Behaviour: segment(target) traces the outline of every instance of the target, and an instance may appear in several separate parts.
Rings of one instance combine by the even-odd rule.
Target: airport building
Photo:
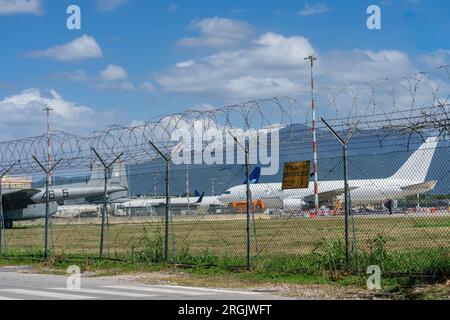
[[[30,177],[17,177],[7,176],[2,178],[1,182],[2,186],[2,188],[7,189],[30,189],[32,186],[32,178]]]

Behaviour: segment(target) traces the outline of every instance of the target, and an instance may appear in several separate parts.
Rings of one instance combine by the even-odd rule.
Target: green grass
[[[420,221],[416,223],[415,223],[414,227],[419,228],[450,228],[450,221]]]
[[[6,258],[0,258],[0,265],[27,265],[36,267],[38,272],[65,275],[68,267],[72,265],[79,265],[83,272],[95,272],[97,276],[104,276],[126,274],[150,274],[163,272],[168,274],[181,275],[182,282],[180,284],[216,287],[241,287],[248,286],[252,287],[261,285],[270,287],[274,285],[292,286],[298,285],[329,286],[339,288],[349,287],[358,289],[364,295],[361,297],[374,297],[394,299],[441,299],[448,296],[448,290],[435,290],[432,285],[442,283],[446,279],[442,277],[422,277],[410,274],[402,275],[382,274],[382,290],[378,292],[369,292],[365,289],[367,274],[352,274],[344,271],[336,272],[329,272],[319,269],[312,272],[302,272],[288,268],[284,269],[268,269],[261,266],[256,268],[251,273],[243,269],[226,268],[222,266],[205,267],[199,265],[188,268],[170,264],[135,262],[106,259],[99,259],[94,256],[90,257],[76,255],[54,256],[45,262],[39,252],[32,252],[28,255],[24,255],[24,251],[16,254],[12,253]],[[424,291],[416,290],[429,285],[431,289]]]
[[[450,258],[449,254],[450,240],[450,217],[429,217],[422,218],[392,217],[355,217],[356,247],[351,240],[350,271],[357,274],[364,274],[369,265],[379,265],[385,274],[435,274],[446,275],[450,274]],[[304,274],[313,275],[329,274],[332,278],[349,271],[346,266],[342,216],[317,219],[294,218],[272,219],[258,219],[256,223],[258,234],[259,255],[253,238],[252,265],[255,273],[287,276]],[[113,261],[119,269],[139,269],[147,266],[164,265],[164,242],[162,221],[123,222],[111,224],[105,246],[109,243],[111,260],[98,260],[100,236],[100,224],[78,224],[62,225],[54,224],[51,229],[51,246],[54,259],[64,261],[75,261],[88,265],[108,265]],[[225,270],[241,270],[246,264],[246,236],[244,220],[208,220],[200,216],[197,221],[175,221],[174,226],[176,247],[174,253],[170,244],[170,254],[171,262],[184,265],[198,266],[204,269],[213,267]],[[7,231],[9,259],[29,258],[37,263],[42,256],[43,236],[43,226],[23,225]]]

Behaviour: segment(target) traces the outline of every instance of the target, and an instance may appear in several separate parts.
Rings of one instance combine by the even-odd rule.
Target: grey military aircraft
[[[9,189],[3,190],[2,203],[3,201],[3,215],[6,229],[12,229],[14,221],[35,220],[45,218],[46,196],[45,188],[32,188],[17,190]],[[85,182],[80,183],[55,186],[51,186],[49,190],[50,206],[50,216],[55,215],[58,209],[58,205],[70,200],[81,199],[86,199],[86,201],[93,201],[101,199],[104,194],[104,186],[103,169],[97,168],[92,168],[90,179]],[[125,168],[124,164],[117,164],[113,169],[108,184],[108,194],[110,198],[114,195],[114,199],[118,199],[127,195],[128,186]]]

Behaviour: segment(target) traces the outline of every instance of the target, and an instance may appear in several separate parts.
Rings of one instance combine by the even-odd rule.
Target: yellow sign
[[[297,162],[285,163],[283,179],[282,188],[283,190],[288,189],[301,189],[308,188],[309,184],[310,171],[310,167],[311,161],[306,161],[304,162]]]

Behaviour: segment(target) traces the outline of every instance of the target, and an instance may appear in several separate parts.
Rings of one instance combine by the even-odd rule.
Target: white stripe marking
[[[175,286],[149,286],[147,287],[134,287],[137,288],[142,288],[150,290],[159,290],[176,291],[173,293],[188,294],[196,295],[207,294],[216,294],[225,293],[236,294],[253,295],[257,295],[262,294],[258,292],[238,291],[222,289],[204,288],[193,287]],[[132,286],[107,286],[113,288],[130,288],[130,290],[134,290]]]
[[[167,286],[167,288],[181,289],[207,292],[214,293],[225,293],[238,294],[255,295],[259,295],[262,293],[258,292],[241,291],[233,290],[222,289],[204,288],[191,287],[177,286]]]
[[[108,295],[115,296],[128,297],[137,298],[141,298],[150,297],[154,295],[143,294],[131,293],[116,291],[103,290],[91,289],[83,289],[72,290],[65,288],[52,288],[52,290],[71,291],[90,294]]]
[[[1,291],[9,293],[19,294],[24,295],[33,296],[37,296],[46,298],[63,299],[73,300],[90,299],[94,299],[94,297],[82,296],[68,294],[56,293],[40,291],[33,290],[17,289],[2,289]]]
[[[129,286],[128,286],[106,286],[103,288],[119,289],[135,291],[151,292],[158,293],[178,294],[180,295],[197,296],[211,294],[213,293],[211,293],[191,292],[193,291],[181,290],[172,288],[172,289],[168,288],[152,287]]]

